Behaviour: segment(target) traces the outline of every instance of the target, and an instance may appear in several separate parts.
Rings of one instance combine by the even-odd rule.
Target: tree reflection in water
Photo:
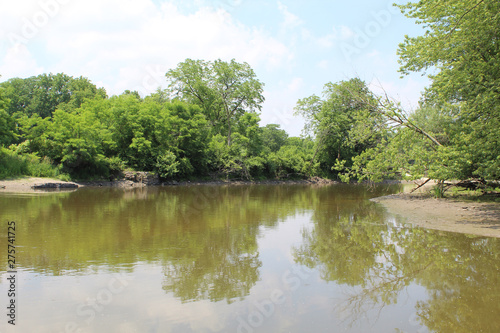
[[[498,239],[478,237],[407,227],[400,223],[387,223],[387,217],[382,208],[368,201],[357,201],[349,204],[329,205],[327,209],[315,210],[313,217],[314,229],[303,233],[304,243],[294,249],[295,262],[320,270],[322,279],[344,285],[346,294],[337,310],[352,324],[373,310],[382,311],[385,306],[396,303],[410,285],[419,285],[425,287],[429,296],[428,300],[418,302],[416,308],[419,323],[426,326],[430,331],[443,332],[500,331],[498,316],[500,312],[500,243]]]

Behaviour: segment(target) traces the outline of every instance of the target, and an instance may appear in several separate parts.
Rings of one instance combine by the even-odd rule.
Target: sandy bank
[[[437,199],[422,195],[413,195],[404,193],[372,199],[372,201],[382,204],[391,213],[400,216],[407,222],[417,226],[432,229],[470,234],[489,237],[496,237],[500,238],[500,203],[496,202],[488,203],[461,201],[450,199]]]
[[[74,184],[76,187],[78,184],[71,182],[67,182],[56,179],[47,178],[29,177],[20,178],[11,180],[0,180],[0,193],[37,193],[42,191],[33,188],[33,186],[36,186],[44,184]],[[48,190],[44,190],[45,192]]]

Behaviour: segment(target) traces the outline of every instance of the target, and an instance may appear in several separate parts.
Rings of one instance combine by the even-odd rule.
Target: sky
[[[247,62],[254,70],[258,79],[264,83],[264,95],[266,99],[261,112],[261,125],[277,123],[291,135],[300,136],[304,121],[292,113],[298,99],[322,94],[324,84],[359,77],[378,95],[384,92],[399,101],[409,110],[416,108],[421,93],[430,81],[418,73],[400,78],[397,50],[405,35],[416,36],[422,33],[421,28],[391,5],[402,0],[307,0],[43,0],[24,0],[19,1],[4,1],[0,6],[0,82],[16,77],[24,78],[45,73],[64,73],[76,77],[85,76],[99,87],[104,87],[110,96],[120,94],[125,90],[138,90],[143,97],[153,92],[159,87],[167,88],[165,73],[187,58],[196,59]]]

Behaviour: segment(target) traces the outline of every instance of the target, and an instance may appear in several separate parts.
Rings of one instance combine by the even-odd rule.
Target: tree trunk
[[[227,145],[230,146],[231,144],[231,125],[229,117],[228,120],[228,132]]]

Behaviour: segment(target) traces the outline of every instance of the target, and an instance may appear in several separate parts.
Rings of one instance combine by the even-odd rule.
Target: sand
[[[382,204],[389,212],[402,218],[404,222],[420,227],[439,230],[462,233],[488,237],[495,237],[500,238],[500,203],[496,202],[489,203],[457,200],[451,199],[437,199],[424,195],[403,193],[372,199],[372,201]]]
[[[33,189],[32,186],[46,184],[46,183],[69,184],[74,184],[76,183],[62,181],[58,179],[45,178],[29,177],[20,178],[11,180],[0,180],[0,193],[38,193],[42,191]],[[43,192],[48,192],[44,189]]]

